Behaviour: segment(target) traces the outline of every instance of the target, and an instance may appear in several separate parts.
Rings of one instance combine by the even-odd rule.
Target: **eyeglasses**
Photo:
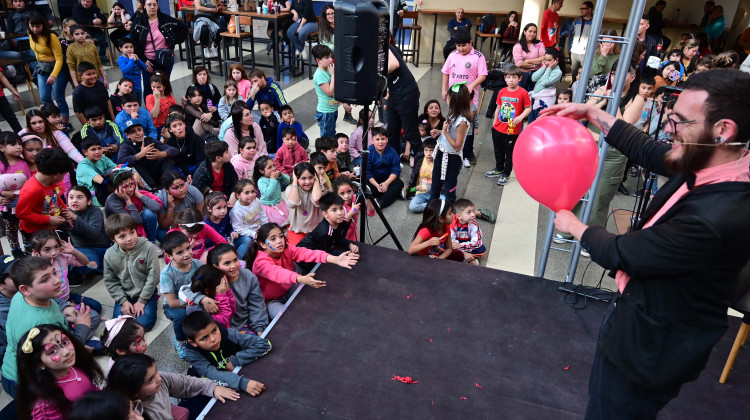
[[[670,128],[673,133],[677,133],[679,124],[691,124],[701,122],[705,120],[687,120],[679,121],[674,119],[675,113],[670,113],[666,115],[665,128],[667,127]]]

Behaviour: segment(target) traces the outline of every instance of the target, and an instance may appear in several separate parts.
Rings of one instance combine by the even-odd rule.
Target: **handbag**
[[[149,23],[146,22],[148,26],[151,37],[151,41],[155,52],[155,58],[154,60],[157,66],[162,67],[167,67],[172,62],[174,54],[172,50],[167,48],[157,49],[154,41],[154,37]]]

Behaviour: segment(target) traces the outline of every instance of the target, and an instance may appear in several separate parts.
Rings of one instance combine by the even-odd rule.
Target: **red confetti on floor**
[[[449,327],[448,329],[449,335],[451,333],[451,329]]]
[[[564,370],[569,370],[569,367],[571,366],[567,365],[564,367]]]
[[[479,383],[475,383],[476,388],[480,388],[480,389],[484,387],[478,384]]]
[[[430,337],[429,341],[432,343],[433,341]]]
[[[414,381],[413,378],[409,377],[410,376],[404,377],[398,376],[394,374],[392,378],[390,379],[400,381],[406,384],[415,384],[419,383],[418,381]]]
[[[460,397],[461,400],[467,400],[467,397]]]
[[[413,297],[413,294],[411,294],[406,297],[408,299],[409,299]]]

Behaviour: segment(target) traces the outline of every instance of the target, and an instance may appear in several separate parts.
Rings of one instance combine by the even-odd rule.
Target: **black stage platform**
[[[303,288],[268,335],[274,350],[264,358],[242,369],[242,374],[265,383],[267,390],[255,399],[244,394],[240,402],[216,403],[205,418],[209,419],[272,418],[472,418],[581,419],[586,407],[588,377],[596,343],[585,331],[582,322],[557,289],[560,283],[459,263],[415,257],[391,249],[361,245],[362,259],[352,271],[329,265],[321,266],[315,278],[327,280],[327,287],[321,289]],[[681,395],[662,411],[661,419],[746,419],[750,410],[750,351],[741,352],[726,385],[717,383],[740,321],[732,318],[730,329],[715,349],[707,368],[698,381],[684,386]],[[603,303],[592,303],[579,313],[595,334],[607,305]],[[391,379],[395,375],[412,378],[417,384],[407,384]]]

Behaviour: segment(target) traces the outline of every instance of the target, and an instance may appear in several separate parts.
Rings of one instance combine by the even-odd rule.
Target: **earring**
[[[718,144],[725,142],[727,139],[723,137],[720,136],[715,138],[715,143]]]
[[[46,369],[46,367],[45,366],[41,366],[41,368],[40,368],[42,371]]]

